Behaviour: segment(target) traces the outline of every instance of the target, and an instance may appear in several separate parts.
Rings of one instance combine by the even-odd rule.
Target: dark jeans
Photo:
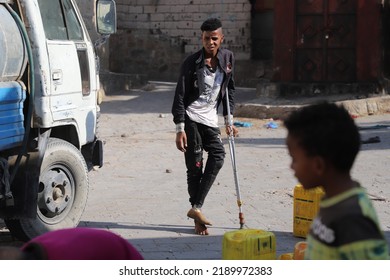
[[[185,159],[187,170],[187,176],[188,192],[190,197],[189,200],[192,206],[201,207],[210,189],[223,165],[225,156],[225,150],[221,138],[220,129],[206,126],[192,121],[187,118],[185,125],[185,130],[187,137],[187,148],[185,154]],[[207,151],[208,155],[204,171],[203,168],[203,151]]]

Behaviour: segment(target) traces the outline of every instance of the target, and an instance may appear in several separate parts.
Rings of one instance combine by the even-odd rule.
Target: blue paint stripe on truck
[[[0,150],[4,150],[19,146],[22,143],[25,131],[24,124],[24,119],[23,108],[24,102],[26,98],[26,93],[22,86],[17,82],[0,82]]]

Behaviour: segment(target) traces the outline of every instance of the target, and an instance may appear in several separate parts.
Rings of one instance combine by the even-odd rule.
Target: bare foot
[[[210,221],[208,221],[206,217],[202,214],[201,210],[196,208],[192,208],[188,211],[187,215],[188,217],[193,219],[204,225],[212,225]]]
[[[199,223],[200,222],[195,221],[195,233],[199,235],[209,235],[207,227],[203,224]]]

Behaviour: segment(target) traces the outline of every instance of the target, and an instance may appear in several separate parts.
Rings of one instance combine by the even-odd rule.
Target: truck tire
[[[4,220],[11,233],[14,236],[22,241],[27,241],[46,232],[58,229],[77,227],[85,208],[88,196],[89,186],[88,172],[86,163],[80,151],[72,144],[63,140],[55,138],[50,138],[47,147],[42,163],[39,179],[39,188],[37,198],[37,214],[35,218],[31,219],[12,219]]]

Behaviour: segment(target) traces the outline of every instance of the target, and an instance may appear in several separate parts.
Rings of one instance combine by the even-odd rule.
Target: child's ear
[[[314,165],[314,169],[317,175],[323,175],[326,170],[326,162],[323,157],[317,156],[315,156],[313,162]]]

